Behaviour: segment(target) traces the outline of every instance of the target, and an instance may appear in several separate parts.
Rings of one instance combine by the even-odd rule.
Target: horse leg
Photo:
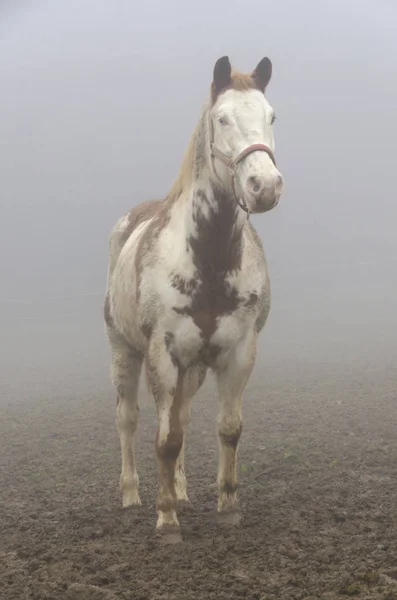
[[[180,530],[176,512],[177,502],[175,483],[176,473],[176,464],[183,445],[183,429],[181,419],[182,408],[184,403],[183,390],[184,371],[175,363],[169,353],[163,340],[152,339],[147,356],[147,373],[151,392],[155,400],[158,417],[158,428],[156,438],[156,450],[159,472],[159,482],[157,498],[157,529],[165,531],[172,529]]]
[[[185,471],[185,450],[187,429],[188,429],[190,423],[191,407],[191,399],[186,397],[181,408],[180,415],[180,420],[183,433],[183,437],[182,446],[178,457],[177,457],[175,469],[175,481],[174,483],[177,502],[181,505],[190,505],[190,503],[187,492],[187,481]]]
[[[142,355],[119,339],[109,336],[112,342],[112,379],[117,391],[117,401],[116,422],[120,440],[122,465],[120,479],[120,488],[122,492],[122,503],[123,507],[141,504],[139,493],[139,479],[136,467],[134,445],[134,439],[139,415],[138,398],[139,382],[143,359]]]
[[[256,337],[251,334],[242,340],[229,356],[226,363],[221,366],[217,371],[218,388],[220,400],[220,411],[218,419],[218,432],[220,447],[218,478],[218,511],[222,516],[224,523],[237,524],[239,520],[237,505],[237,450],[242,428],[242,394],[250,376],[254,365],[256,353]]]

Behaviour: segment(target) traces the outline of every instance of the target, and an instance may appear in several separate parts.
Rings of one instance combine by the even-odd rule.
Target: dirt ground
[[[242,523],[234,530],[223,530],[217,522],[215,485],[217,460],[217,445],[214,422],[217,408],[213,382],[208,383],[195,400],[187,454],[188,485],[194,512],[181,514],[184,544],[166,547],[159,544],[154,536],[156,472],[154,448],[155,412],[143,392],[137,449],[143,506],[140,510],[121,510],[118,484],[120,455],[114,421],[114,396],[94,389],[77,392],[85,386],[72,381],[61,390],[49,390],[33,402],[4,396],[1,402],[0,575],[0,596],[1,600],[50,599],[102,600],[269,599],[277,598],[301,600],[358,598],[392,600],[397,598],[397,447],[396,375],[392,366],[313,365],[296,363],[293,368],[256,369],[245,398],[244,427],[239,458]]]

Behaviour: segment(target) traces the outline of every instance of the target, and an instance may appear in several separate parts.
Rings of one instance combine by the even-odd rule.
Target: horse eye
[[[222,117],[221,116],[218,120],[221,125],[224,126],[228,124],[226,119]]]
[[[275,114],[272,116],[271,123],[273,125],[276,119],[276,115]]]

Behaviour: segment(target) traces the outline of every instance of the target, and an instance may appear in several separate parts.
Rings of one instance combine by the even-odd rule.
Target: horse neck
[[[207,109],[203,113],[193,139],[194,149],[192,155],[191,174],[189,186],[183,194],[186,226],[186,247],[192,255],[193,261],[198,271],[207,278],[224,276],[229,273],[240,269],[241,265],[243,227],[246,220],[246,216],[237,203],[228,183],[224,185],[219,181],[212,168],[209,148],[209,121]]]

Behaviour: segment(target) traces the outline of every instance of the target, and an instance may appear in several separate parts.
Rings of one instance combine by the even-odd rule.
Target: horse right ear
[[[260,90],[264,93],[267,86],[271,78],[272,74],[272,64],[269,58],[265,57],[258,64],[256,68],[252,74],[252,77]]]
[[[213,74],[213,79],[212,88],[214,102],[218,95],[223,89],[231,84],[231,65],[228,56],[224,56],[218,60],[215,64]]]

